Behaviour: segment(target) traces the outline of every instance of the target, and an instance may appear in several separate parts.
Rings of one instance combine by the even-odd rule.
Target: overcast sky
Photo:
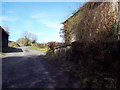
[[[9,27],[10,36],[9,40],[11,41],[15,41],[22,37],[23,33],[23,32],[27,31],[33,33],[37,36],[37,42],[41,43],[46,42],[52,41],[61,42],[62,40],[59,33],[62,25],[60,23],[64,21],[69,17],[72,15],[73,11],[78,9],[82,4],[83,6],[83,2],[7,2],[5,3],[6,2],[2,3],[2,16],[0,16],[0,20],[2,17],[2,23],[0,23],[1,26],[5,26],[5,25]]]

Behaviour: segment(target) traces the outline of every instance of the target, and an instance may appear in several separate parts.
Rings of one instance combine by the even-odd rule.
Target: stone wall
[[[73,42],[72,44],[64,46],[54,48],[54,55],[51,55],[49,56],[53,58],[50,61],[56,65],[61,67],[63,71],[70,72],[71,75],[79,80],[80,80],[81,83],[83,87],[98,88],[116,88],[120,87],[120,67],[120,47],[120,41],[115,41],[117,42],[103,42],[93,43],[87,44],[89,43]],[[90,83],[90,87],[88,83],[88,81]],[[87,80],[86,82],[84,81]]]
[[[71,45],[65,45],[67,46],[63,46],[55,47],[54,50],[54,55],[60,59],[63,58],[65,58],[67,53],[71,48]]]

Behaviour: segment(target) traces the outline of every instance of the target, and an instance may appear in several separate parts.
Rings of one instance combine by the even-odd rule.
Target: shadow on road
[[[17,48],[9,47],[7,48],[2,48],[2,52],[5,53],[11,53],[11,52],[13,53],[16,52],[14,53],[19,52],[23,52],[21,48]]]
[[[72,88],[76,87],[75,85],[75,81],[70,77],[69,77],[66,75],[60,70],[53,66],[45,60],[43,55],[38,56],[34,56],[24,57],[25,56],[17,57],[7,57],[2,59],[2,82],[3,80],[2,87],[5,88]]]
[[[5,88],[53,88],[55,83],[55,81],[50,77],[49,73],[50,72],[46,70],[44,65],[41,63],[38,57],[34,56],[24,57],[24,56],[22,57],[7,57],[2,59],[2,87]],[[41,57],[43,57],[42,55]]]
[[[42,59],[41,60],[41,61],[44,65],[47,71],[49,71],[49,75],[50,74],[52,79],[56,81],[54,88],[81,88],[80,82],[79,82],[67,73],[65,73],[63,69],[62,71],[61,69],[57,67],[52,65],[52,63],[51,65],[49,61],[48,63],[47,59],[46,61],[43,56],[38,57],[40,58],[44,58]]]

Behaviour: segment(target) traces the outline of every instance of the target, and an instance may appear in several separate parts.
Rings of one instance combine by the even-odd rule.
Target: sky
[[[27,31],[28,32],[30,32],[36,35],[38,44],[39,43],[46,43],[51,41],[62,42],[63,40],[60,36],[59,31],[60,33],[60,28],[64,27],[63,26],[61,23],[63,22],[72,15],[72,13],[76,10],[85,3],[83,2],[3,2],[2,5],[2,15],[0,15],[0,19],[2,19],[2,23],[0,23],[1,26],[8,26],[9,28],[10,35],[9,40],[12,41],[17,41],[18,39],[23,37],[23,33]]]

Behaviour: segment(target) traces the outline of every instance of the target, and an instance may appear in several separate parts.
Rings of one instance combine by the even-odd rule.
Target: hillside
[[[28,39],[22,38],[18,39],[16,42],[21,46],[26,46],[28,43],[28,46],[31,45],[32,42],[33,41]]]
[[[13,41],[9,41],[8,44],[9,47],[19,47],[21,46],[17,43]]]

